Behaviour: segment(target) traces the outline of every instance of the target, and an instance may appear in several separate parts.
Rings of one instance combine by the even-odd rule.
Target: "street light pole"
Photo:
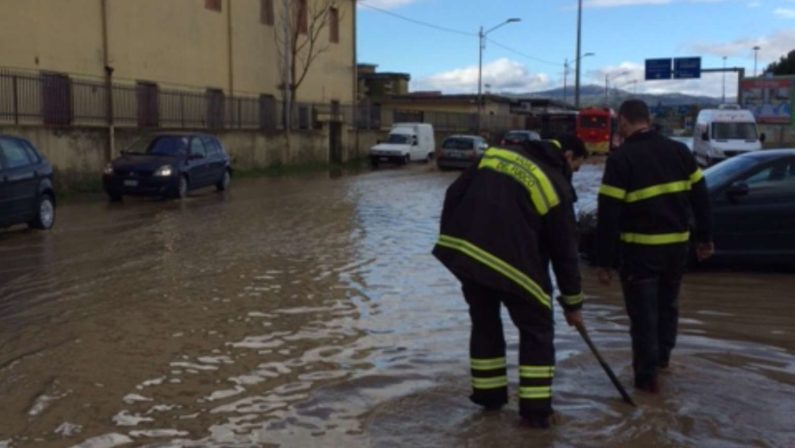
[[[758,52],[760,49],[760,45],[759,47],[758,45],[753,47],[754,53],[754,77],[758,76],[757,75],[757,60]]]
[[[726,61],[727,57],[723,55],[722,60],[723,58],[723,63],[722,84],[722,104],[725,104],[725,83],[726,77],[725,73],[726,65]]]
[[[605,75],[605,104],[608,108],[609,106],[609,86],[608,82],[610,75],[611,74],[607,73]],[[616,78],[629,74],[629,71],[623,71],[614,75],[614,78]]]
[[[479,41],[479,57],[478,70],[477,107],[477,115],[478,131],[480,134],[481,128],[482,102],[482,67],[483,51],[485,47],[485,37],[491,32],[507,24],[522,21],[518,18],[510,18],[490,29],[485,31],[481,25],[478,35]]]
[[[580,75],[581,47],[581,29],[582,7],[582,0],[578,0],[577,29],[576,54],[575,88],[575,107],[579,109],[580,103]]]
[[[566,103],[567,101],[567,85],[568,65],[568,59],[567,57],[564,61],[564,83],[563,98],[563,102]]]

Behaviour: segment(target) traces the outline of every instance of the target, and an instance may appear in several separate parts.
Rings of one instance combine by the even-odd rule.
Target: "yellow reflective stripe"
[[[506,360],[503,356],[502,358],[482,359],[471,358],[470,363],[472,370],[490,370],[502,368],[506,368]]]
[[[621,241],[627,243],[647,245],[661,245],[687,242],[690,237],[690,232],[683,232],[681,233],[659,234],[647,234],[627,233],[623,233],[620,235]]]
[[[568,305],[576,305],[582,302],[583,302],[584,298],[583,293],[578,293],[580,294],[572,295],[562,295],[561,297],[564,302]]]
[[[479,389],[491,389],[503,387],[507,387],[508,383],[507,376],[498,376],[500,377],[480,378],[476,377],[472,377],[472,387]]]
[[[516,164],[520,166],[536,179],[536,181],[541,188],[545,198],[551,208],[559,204],[560,201],[553,185],[545,173],[534,163],[526,158],[515,152],[497,148],[491,148],[484,154],[488,157],[496,157]]]
[[[642,189],[633,191],[627,194],[625,200],[629,203],[649,199],[658,196],[666,194],[678,193],[691,190],[691,185],[690,181],[677,181],[664,184],[656,185]]]
[[[482,158],[478,168],[481,169],[490,169],[507,175],[523,185],[527,190],[535,207],[539,214],[544,215],[548,212],[550,207],[540,188],[538,187],[536,182],[518,165],[495,158],[486,157]]]
[[[694,172],[690,175],[689,180],[691,184],[694,184],[698,182],[703,178],[703,174],[701,170],[697,168]]]
[[[437,245],[459,251],[492,269],[516,283],[545,306],[551,309],[551,299],[543,290],[543,289],[528,276],[502,260],[467,241],[445,235],[440,235]]]
[[[562,145],[561,144],[558,140],[554,139],[549,139],[548,142],[555,146],[558,150],[562,149]]]
[[[520,378],[553,378],[555,369],[554,366],[520,366],[519,369],[520,374]]]
[[[623,201],[627,195],[626,190],[611,186],[603,183],[599,189],[599,194]]]
[[[520,398],[525,399],[545,399],[551,397],[551,386],[530,386],[526,387],[519,387],[519,394]]]

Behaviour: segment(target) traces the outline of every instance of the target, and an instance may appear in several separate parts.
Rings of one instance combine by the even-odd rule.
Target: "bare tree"
[[[282,0],[280,24],[274,27],[278,54],[278,60],[282,81],[281,87],[283,94],[283,123],[286,131],[289,130],[295,107],[298,90],[306,78],[314,63],[320,55],[328,51],[330,47],[330,38],[323,32],[329,29],[331,20],[341,22],[342,18],[339,6],[340,0]],[[338,22],[333,26],[339,26]]]

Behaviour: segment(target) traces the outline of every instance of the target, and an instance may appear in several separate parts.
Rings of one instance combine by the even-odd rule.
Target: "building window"
[[[330,42],[335,43],[339,43],[339,12],[337,8],[333,7],[329,9],[328,20],[329,20]]]
[[[273,0],[260,0],[261,9],[260,12],[261,12],[260,17],[261,23],[268,25],[274,25],[274,9]]]
[[[52,73],[42,74],[43,106],[44,123],[48,125],[67,125],[71,124],[73,116],[71,97],[71,80],[67,75]]]
[[[296,10],[297,18],[296,17],[297,23],[298,32],[305,35],[308,31],[308,15],[307,0],[297,0],[296,4],[297,12]]]
[[[159,92],[156,84],[149,82],[139,82],[136,87],[137,105],[137,116],[138,126],[143,128],[148,127],[159,127]]]
[[[205,0],[205,8],[219,12],[223,11],[222,10],[222,0]]]

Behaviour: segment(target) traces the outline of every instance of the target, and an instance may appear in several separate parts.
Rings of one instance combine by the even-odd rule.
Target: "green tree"
[[[769,64],[765,70],[765,74],[766,73],[777,75],[795,75],[795,50],[791,50],[787,55],[781,57],[779,61]]]

